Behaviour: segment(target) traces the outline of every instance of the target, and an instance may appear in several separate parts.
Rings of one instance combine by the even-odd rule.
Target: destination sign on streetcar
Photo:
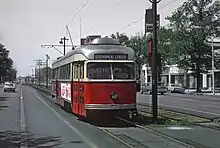
[[[127,60],[128,59],[128,55],[126,54],[94,54],[94,59],[97,60]]]

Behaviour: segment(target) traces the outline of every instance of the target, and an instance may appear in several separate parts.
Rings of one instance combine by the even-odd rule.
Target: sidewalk
[[[2,90],[2,88],[0,88],[0,147],[5,148],[9,147],[12,148],[19,147],[20,135],[19,116],[19,94],[18,89],[16,93],[12,93],[8,92],[9,93],[4,93]]]

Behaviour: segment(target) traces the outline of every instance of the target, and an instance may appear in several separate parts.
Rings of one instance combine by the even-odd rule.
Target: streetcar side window
[[[70,79],[70,64],[67,64],[66,66],[65,64],[66,70],[64,74],[65,75],[65,79]]]
[[[52,69],[52,79],[55,79],[56,77],[56,68],[54,69]]]
[[[59,78],[62,79],[70,79],[70,64],[67,64],[60,67],[60,73]]]
[[[80,62],[81,63],[77,62],[75,63],[74,64],[74,69],[73,67],[74,71],[74,79],[83,79],[84,77],[84,63]]]
[[[80,65],[80,74],[82,80],[84,77],[84,63]]]
[[[60,77],[60,67],[57,68],[56,78],[59,79]]]
[[[134,79],[135,77],[135,68],[134,63],[112,63],[113,77],[113,79]]]
[[[78,71],[78,67],[77,63],[74,63],[74,79],[78,79],[78,75],[79,75]]]
[[[88,79],[111,79],[111,72],[110,63],[104,63],[90,62],[92,63],[88,63],[87,66],[87,75]]]
[[[59,74],[60,72],[59,79],[63,79],[64,77],[64,73],[63,75],[64,71],[64,67],[62,66],[59,68],[60,70]]]

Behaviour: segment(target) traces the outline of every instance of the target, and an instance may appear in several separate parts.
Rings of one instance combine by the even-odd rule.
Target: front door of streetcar
[[[82,80],[84,76],[84,63],[82,62],[78,62],[74,64],[74,72],[75,70],[74,75],[75,73],[74,78],[74,94],[73,105],[74,107],[73,112],[79,115],[84,115],[84,88]]]
[[[60,91],[58,79],[59,75],[58,71],[59,73],[59,68],[57,68],[56,71],[56,76],[55,87],[56,93],[55,102],[59,104],[59,99]]]

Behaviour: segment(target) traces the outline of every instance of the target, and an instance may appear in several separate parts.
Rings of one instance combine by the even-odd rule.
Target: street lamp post
[[[50,58],[48,54],[46,56],[46,88],[48,88],[48,82],[49,78],[48,80],[49,72],[48,61]]]
[[[214,39],[212,36],[212,77],[213,91],[213,95],[215,95],[215,75],[214,72],[215,74],[214,70],[215,72],[214,61]]]
[[[64,50],[63,54],[65,55],[66,53],[65,47],[66,45],[66,41],[68,41],[68,40],[65,36],[62,38],[61,39],[59,42],[61,44],[63,44]]]

